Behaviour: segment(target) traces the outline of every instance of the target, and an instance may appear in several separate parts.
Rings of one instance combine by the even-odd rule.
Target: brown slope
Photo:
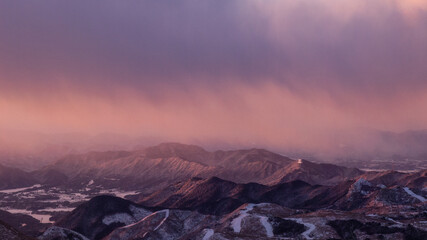
[[[87,181],[90,179],[95,179],[101,184],[108,182],[103,179],[110,178],[119,179],[120,181],[114,183],[126,188],[134,188],[138,186],[141,188],[161,183],[165,184],[201,175],[209,175],[209,172],[214,172],[214,167],[207,166],[196,162],[188,161],[179,157],[159,158],[149,158],[138,152],[92,152],[88,154],[73,155],[62,159],[53,165],[47,167],[42,170],[37,172],[38,176],[43,175],[47,172],[53,172],[64,173],[70,180],[70,182],[79,181]]]
[[[206,164],[206,160],[209,158],[211,153],[200,147],[195,145],[189,145],[177,143],[161,143],[160,145],[148,147],[140,151],[140,152],[144,157],[152,159],[161,158],[179,157],[188,161],[197,162],[197,163]]]
[[[253,182],[258,182],[271,175],[279,169],[284,167],[290,164],[294,161],[284,156],[261,149],[251,149],[227,151],[221,151],[209,152],[198,146],[175,143],[164,143],[151,147],[147,148],[141,151],[146,158],[166,158],[179,157],[185,160],[211,166],[216,167],[215,174],[210,176],[215,176],[232,181],[244,183]]]
[[[280,169],[289,165],[294,162],[294,161],[289,158],[268,151],[263,149],[251,149],[247,150],[225,151],[217,151],[213,153],[209,163],[223,167],[221,173],[215,176],[232,181],[241,183],[260,182],[264,179],[270,176]]]
[[[83,173],[84,174],[92,170],[102,169],[103,166],[107,166],[113,162],[133,155],[133,152],[121,151],[108,151],[106,152],[91,152],[84,154],[75,154],[66,156],[62,158],[52,165],[48,166],[43,169],[44,171],[51,170],[55,170],[63,173],[72,178],[79,175]]]
[[[358,169],[354,168],[349,168],[331,164],[315,163],[309,161],[303,160],[298,160],[287,166],[277,171],[271,176],[263,180],[263,184],[271,184],[269,185],[280,183],[296,180],[301,180],[313,184],[330,185],[334,185],[344,181],[356,178],[363,174],[364,172]]]
[[[7,223],[0,221],[0,239],[9,240],[35,240],[35,238],[32,238],[25,235],[20,232],[7,224]]]
[[[0,190],[3,189],[18,188],[31,186],[37,183],[36,179],[32,177],[30,173],[20,170],[21,169],[7,167],[0,164]]]
[[[366,179],[376,185],[380,184],[384,185],[388,187],[397,186],[405,186],[417,188],[427,188],[427,170],[423,170],[416,172],[407,173],[395,171],[389,170],[391,171],[375,172],[367,172],[360,177]]]
[[[92,152],[87,154],[71,155],[64,158],[52,165],[47,167],[42,170],[37,172],[37,176],[45,176],[44,172],[51,172],[64,173],[69,179],[80,178],[96,178],[113,177],[121,179],[124,178],[146,184],[154,184],[158,182],[165,182],[169,183],[198,176],[203,177],[218,176],[225,179],[240,182],[260,181],[293,161],[288,158],[260,149],[208,152],[201,148],[196,146],[171,143],[160,144],[160,145],[133,152],[118,151],[100,152]]]

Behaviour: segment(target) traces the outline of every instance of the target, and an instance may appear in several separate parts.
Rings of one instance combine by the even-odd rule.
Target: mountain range
[[[427,170],[412,172],[385,171],[381,172],[367,171],[330,164],[316,163],[301,159],[293,159],[262,149],[249,149],[211,152],[197,146],[174,143],[165,143],[156,146],[136,149],[131,151],[109,151],[67,155],[54,163],[32,172],[0,166],[0,179],[4,179],[0,191],[5,209],[0,213],[0,228],[0,237],[5,235],[9,239],[70,240],[177,239],[273,239],[277,238],[310,239],[426,239],[427,232]],[[56,208],[61,212],[42,223],[32,217],[43,216]],[[113,194],[119,190],[126,191],[119,197],[104,194]],[[36,210],[40,209],[30,216],[25,214]],[[17,213],[8,212],[13,207]]]
[[[0,189],[5,189],[9,187],[42,184],[54,185],[59,184],[68,184],[72,187],[78,187],[92,180],[97,184],[132,189],[138,188],[145,193],[152,191],[176,182],[185,180],[195,177],[205,178],[216,177],[238,183],[256,182],[262,184],[269,185],[297,180],[301,180],[312,184],[333,185],[347,179],[352,179],[365,173],[355,168],[348,168],[336,165],[315,163],[304,160],[293,160],[287,157],[262,149],[255,149],[209,152],[198,146],[173,143],[165,143],[155,146],[133,151],[119,151],[91,152],[84,154],[74,154],[61,158],[56,162],[41,169],[31,172],[24,172],[13,169],[14,173],[12,178],[7,177],[9,183],[2,185]],[[5,171],[0,173],[0,178],[9,171]]]

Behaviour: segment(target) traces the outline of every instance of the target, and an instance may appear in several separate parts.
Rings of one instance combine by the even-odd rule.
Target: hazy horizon
[[[333,153],[337,148],[351,144],[363,150],[382,144],[371,132],[375,130],[397,132],[427,129],[427,67],[427,2],[421,0],[401,1],[360,0],[356,1],[319,0],[315,1],[226,1],[204,2],[189,0],[178,3],[171,1],[153,1],[117,3],[113,1],[106,1],[101,5],[85,2],[46,1],[41,3],[8,1],[0,2],[0,129],[36,132],[44,134],[79,133],[91,136],[108,132],[135,138],[141,136],[163,141],[238,146],[259,146],[271,149],[295,149]]]

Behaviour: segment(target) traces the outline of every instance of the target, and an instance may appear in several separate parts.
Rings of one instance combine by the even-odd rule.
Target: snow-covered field
[[[23,209],[2,209],[14,214],[23,214],[31,216],[36,219],[40,221],[42,223],[53,223],[50,220],[51,215],[47,214],[37,214],[32,211]]]
[[[19,188],[12,189],[0,190],[0,193],[4,193],[8,194],[24,191],[29,189],[38,188],[42,186],[39,184],[37,184],[29,187]]]
[[[136,191],[125,191],[118,189],[103,189],[98,186],[95,186],[93,181],[91,179],[85,187],[81,189],[72,189],[53,187],[49,188],[38,184],[30,187],[10,189],[0,191],[0,209],[12,213],[17,213],[29,215],[43,223],[52,223],[50,218],[58,214],[71,211],[82,202],[87,201],[91,198],[98,195],[112,195],[123,198],[128,195],[133,195],[139,193]]]

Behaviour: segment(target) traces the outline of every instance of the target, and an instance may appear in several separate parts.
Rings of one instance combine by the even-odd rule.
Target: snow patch
[[[59,200],[45,200],[41,202],[55,202],[62,203],[67,202],[72,203],[81,202],[89,199],[89,196],[81,193],[70,193],[63,192],[56,194],[52,194],[52,196],[60,197],[59,198]]]
[[[144,221],[148,218],[152,216],[163,212],[165,213],[165,217],[162,221],[155,229],[155,230],[160,227],[169,216],[169,209],[164,209],[166,210],[161,210],[150,214],[147,216],[146,216],[140,220],[138,222],[127,225],[121,228],[129,228],[134,226]]]
[[[421,201],[422,202],[426,202],[427,200],[422,196],[416,194],[411,190],[407,187],[402,188],[404,189],[406,193],[407,193],[413,197]]]
[[[214,230],[212,229],[206,229],[204,230],[205,234],[202,240],[209,240],[214,234]]]
[[[242,219],[250,215],[247,213],[252,210],[256,206],[264,206],[268,205],[264,203],[256,204],[251,204],[253,203],[246,205],[246,208],[241,210],[239,215],[238,217],[233,219],[231,223],[234,232],[239,233],[240,233],[241,229]],[[260,222],[264,228],[265,228],[267,237],[272,237],[274,236],[273,232],[273,228],[271,224],[268,221],[268,217],[259,215],[252,215],[259,218]]]
[[[143,208],[140,208],[130,204],[129,209],[131,211],[132,215],[123,212],[110,215],[104,217],[102,221],[105,225],[109,225],[113,223],[122,223],[126,225],[129,225],[139,221],[151,213]]]
[[[7,194],[14,193],[27,190],[29,189],[38,188],[42,186],[43,185],[37,184],[29,187],[19,188],[12,189],[0,190],[0,193],[5,193]]]
[[[361,178],[355,182],[352,186],[352,188],[351,192],[358,192],[362,194],[362,195],[366,195],[369,193],[363,190],[362,189],[363,186],[372,186],[371,183],[363,178]]]
[[[32,217],[38,220],[42,223],[55,223],[49,219],[53,216],[46,214],[28,214]]]
[[[241,210],[239,216],[236,218],[232,220],[231,224],[233,228],[234,232],[239,233],[240,233],[241,229],[241,223],[244,217],[245,218],[247,216],[249,211],[253,210],[253,208],[255,204],[248,204],[245,209]]]
[[[132,213],[133,217],[138,221],[151,214],[151,212],[143,208],[140,208],[130,204],[129,209]]]
[[[103,218],[102,222],[106,225],[109,225],[113,223],[122,223],[126,225],[127,225],[131,224],[135,222],[135,219],[130,215],[126,213],[115,213],[117,214],[109,215]]]
[[[273,228],[271,224],[268,222],[268,218],[265,216],[259,216],[261,224],[263,225],[266,231],[267,238],[268,237],[272,237],[274,236],[273,232]]]
[[[68,239],[72,239],[89,240],[88,238],[82,235],[81,234],[71,230],[62,228],[60,227],[54,226],[49,228],[43,233],[44,234],[38,238],[42,240],[45,239],[54,239],[59,238]],[[71,238],[70,236],[71,234]]]
[[[390,226],[392,227],[404,227],[404,224],[393,219],[389,217],[385,217],[385,219],[394,223],[394,224]]]
[[[76,208],[59,207],[57,208],[50,208],[40,209],[37,211],[52,212],[70,212]]]
[[[125,198],[125,196],[130,195],[135,195],[139,193],[138,191],[127,191],[123,192],[117,192],[113,193],[116,194],[114,195],[121,198]]]
[[[163,224],[167,219],[168,218],[170,213],[169,209],[164,210],[158,211],[160,214],[160,212],[164,212],[165,213],[165,217],[164,218],[154,230],[155,232],[162,224],[163,226]]]
[[[128,195],[135,195],[139,193],[139,191],[122,191],[118,189],[105,189],[107,190],[102,190],[98,193],[101,194],[111,194],[117,197],[124,198]]]
[[[316,226],[314,224],[303,222],[301,218],[289,218],[289,220],[293,220],[301,224],[305,225],[308,229],[307,231],[306,229],[306,231],[302,233],[303,237],[305,237],[305,238],[310,240],[313,239],[313,238],[309,236],[316,228]]]

